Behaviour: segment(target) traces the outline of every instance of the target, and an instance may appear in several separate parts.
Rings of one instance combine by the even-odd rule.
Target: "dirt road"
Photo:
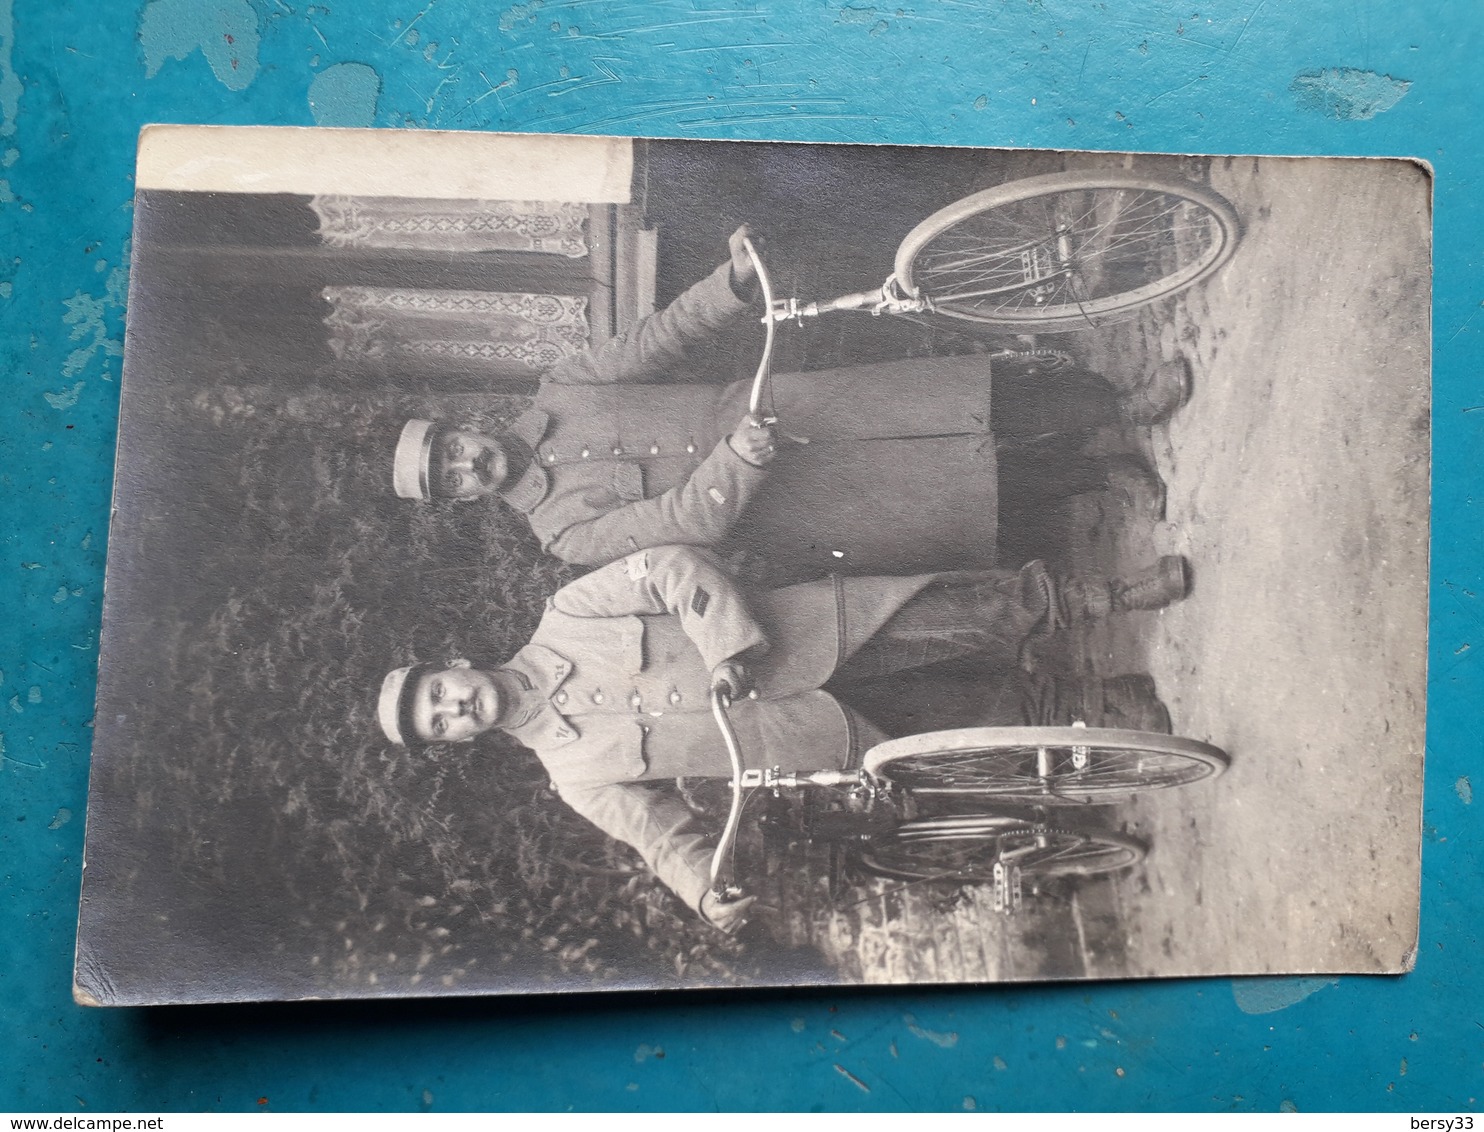
[[[1067,553],[1074,565],[1127,570],[1165,552],[1188,555],[1197,578],[1192,598],[1159,614],[1138,614],[1050,649],[1061,662],[1107,674],[1143,670],[1153,673],[1179,731],[1229,750],[1233,767],[1221,780],[1077,816],[1148,840],[1150,858],[1131,872],[1029,900],[1025,915],[1007,923],[983,888],[951,895],[876,883],[831,906],[817,868],[771,894],[780,941],[816,946],[847,979],[886,981],[1393,970],[1405,964],[1416,934],[1427,588],[1429,220],[1425,175],[1407,163],[1000,153],[964,163],[946,196],[1064,167],[1123,166],[1206,182],[1236,205],[1245,229],[1236,255],[1209,281],[1126,322],[1039,340],[1122,382],[1183,354],[1195,375],[1191,403],[1137,443],[1168,484],[1167,520],[1130,519],[1085,496],[1070,507]],[[843,319],[785,339],[786,370],[964,349],[964,324]],[[785,268],[786,288],[812,296],[860,287],[900,236],[885,225],[832,242],[833,254]],[[1126,447],[1130,438],[1110,434],[1099,441],[1108,449]]]
[[[1088,640],[1086,657],[1104,671],[1147,663],[1172,710],[1177,731],[1220,744],[1232,754],[1232,770],[1219,782],[1136,803],[1129,826],[1155,846],[1145,869],[1116,889],[1129,935],[1121,969],[1089,973],[1380,971],[1404,966],[1416,940],[1425,682],[1429,389],[1429,215],[1424,173],[1405,163],[1265,160],[1214,161],[1210,184],[1236,204],[1246,227],[1240,251],[1216,278],[1165,309],[1129,323],[1079,335],[1078,351],[1110,375],[1183,353],[1193,364],[1196,386],[1190,405],[1152,437],[1151,454],[1169,487],[1167,522],[1125,525],[1087,540],[1086,551],[1106,564],[1128,565],[1151,553],[1185,553],[1196,566],[1196,592],[1183,604]]]

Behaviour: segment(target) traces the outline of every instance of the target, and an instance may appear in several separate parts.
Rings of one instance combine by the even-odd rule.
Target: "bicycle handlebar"
[[[710,874],[712,892],[720,898],[727,898],[729,886],[723,878],[727,863],[740,821],[743,795],[743,766],[739,740],[726,710],[730,703],[727,693],[718,687],[711,691],[712,713],[725,742],[732,767],[732,801],[727,821],[712,858]]]
[[[764,350],[754,379],[749,401],[749,414],[755,420],[761,422],[765,419],[761,411],[764,393],[767,388],[770,376],[772,355],[774,347],[775,329],[773,314],[774,296],[771,280],[765,265],[750,238],[744,236],[743,244],[756,273],[767,313],[764,318],[765,332]]]

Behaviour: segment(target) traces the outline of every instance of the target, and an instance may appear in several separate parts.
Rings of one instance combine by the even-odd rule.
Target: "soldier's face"
[[[498,441],[486,435],[474,432],[454,431],[446,434],[437,444],[431,454],[431,481],[440,497],[460,499],[475,499],[493,494],[504,484],[509,472],[507,453]]]
[[[489,673],[468,667],[453,667],[421,676],[413,692],[411,715],[413,729],[418,738],[426,742],[458,742],[470,740],[495,726],[504,706],[496,684]]]

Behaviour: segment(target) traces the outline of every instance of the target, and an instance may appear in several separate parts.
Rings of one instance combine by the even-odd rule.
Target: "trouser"
[[[1079,679],[1023,672],[1019,664],[1020,649],[1033,634],[1062,627],[1070,621],[1062,587],[1042,562],[1034,561],[1015,571],[996,569],[945,574],[909,600],[838,669],[826,687],[852,710],[855,756],[888,737],[959,727],[1069,723],[1085,716],[1086,690]],[[928,666],[972,656],[982,675],[974,679],[920,670]]]
[[[1107,488],[1109,467],[1105,457],[1089,455],[1084,449],[1090,436],[1100,428],[1122,425],[1121,396],[1112,384],[1091,371],[1075,369],[1041,373],[1014,365],[994,370],[992,417],[997,444],[999,552],[1003,561],[1059,552],[1063,535],[1055,524],[1056,505],[1075,496]]]
[[[1060,628],[1070,622],[1063,587],[1041,561],[1032,561],[1018,570],[992,569],[944,573],[906,602],[837,669],[833,680],[851,683],[889,673],[918,668],[973,655],[994,667],[1016,667],[1022,646],[1033,634]]]
[[[1089,436],[1099,428],[1122,424],[1119,392],[1102,377],[1088,370],[1072,369],[1055,372],[1037,372],[1011,367],[1003,375],[996,371],[992,400],[992,419],[997,440],[1001,524],[1010,526],[1031,518],[1048,503],[1106,487],[1107,469],[1104,460],[1082,451]]]
[[[1067,726],[1078,720],[1100,725],[1101,678],[1082,677],[1061,673],[1028,672],[1019,668],[984,672],[973,677],[935,670],[903,671],[839,686],[831,685],[831,690],[857,719],[861,751],[886,738],[971,727]]]
[[[991,415],[996,436],[1003,442],[1019,446],[1054,437],[1064,436],[1083,439],[1098,428],[1121,423],[1121,395],[1111,382],[1091,371],[1076,368],[1047,372],[1015,367],[994,372],[991,400]]]

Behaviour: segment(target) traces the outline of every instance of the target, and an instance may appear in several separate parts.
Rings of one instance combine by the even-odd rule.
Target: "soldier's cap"
[[[411,418],[403,427],[393,455],[392,477],[395,494],[400,498],[430,501],[432,497],[430,485],[430,458],[438,427],[433,421]]]
[[[378,722],[387,738],[394,743],[403,746],[419,746],[422,742],[415,733],[411,716],[412,698],[421,676],[437,669],[436,665],[423,663],[391,670],[384,678],[378,700],[377,709]]]

